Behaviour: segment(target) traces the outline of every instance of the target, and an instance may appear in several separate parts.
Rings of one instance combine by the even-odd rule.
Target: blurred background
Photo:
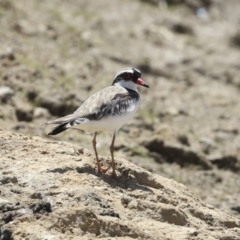
[[[83,0],[40,0],[0,0],[0,128],[33,136],[37,135],[46,138],[49,129],[41,126],[44,122],[71,113],[91,94],[111,84],[116,73],[123,68],[131,66],[141,69],[143,79],[150,85],[149,89],[139,88],[143,103],[134,119],[124,126],[118,135],[116,142],[116,158],[123,157],[141,167],[184,184],[208,203],[226,210],[240,216],[240,177],[240,19],[240,0],[116,0],[112,1],[102,0],[95,1]],[[66,141],[92,149],[91,143],[92,135],[78,130],[71,130],[51,138],[58,141]],[[98,138],[98,147],[102,156],[109,156],[110,133],[102,133]]]

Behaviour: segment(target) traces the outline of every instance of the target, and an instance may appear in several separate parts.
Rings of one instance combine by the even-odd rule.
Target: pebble
[[[49,202],[42,202],[44,203],[40,203],[31,205],[31,210],[32,208],[33,213],[37,213],[41,212],[39,213],[48,212],[52,212],[51,205]]]
[[[11,240],[12,238],[12,231],[9,229],[5,228],[1,228],[0,231],[0,239],[3,240]]]
[[[0,88],[0,100],[3,102],[7,102],[7,100],[11,98],[13,96],[14,92],[14,90],[12,88],[5,86],[1,87]]]
[[[40,107],[37,107],[34,109],[33,116],[35,119],[38,118],[48,118],[50,115],[49,111],[48,110],[48,109]]]
[[[121,199],[121,203],[124,205],[127,205],[131,200],[132,202],[132,197],[128,196],[129,195],[124,195]]]
[[[216,143],[214,142],[215,141],[210,138],[206,137],[202,137],[200,140],[200,143],[203,143],[209,146],[214,146],[212,147],[216,146]]]
[[[196,12],[196,16],[201,19],[204,20],[208,20],[209,18],[208,12],[206,8],[202,7],[201,7],[197,9]]]
[[[29,196],[33,199],[42,199],[42,194],[38,192],[36,192],[30,195],[32,196]]]

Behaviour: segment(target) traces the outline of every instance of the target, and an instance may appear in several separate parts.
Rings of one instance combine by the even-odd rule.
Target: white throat
[[[137,85],[133,82],[131,81],[127,81],[121,80],[113,84],[116,86],[121,86],[128,89],[135,91],[138,93]]]

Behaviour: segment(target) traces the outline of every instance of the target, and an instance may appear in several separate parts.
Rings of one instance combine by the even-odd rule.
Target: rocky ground
[[[112,236],[106,222],[99,217],[101,201],[106,201],[103,192],[116,190],[111,199],[114,203],[121,190],[124,195],[129,187],[129,179],[124,189],[120,183],[112,182],[107,178],[101,177],[101,187],[97,191],[100,204],[93,201],[92,213],[87,213],[83,206],[76,210],[76,199],[71,210],[68,205],[71,201],[65,195],[73,182],[78,185],[90,176],[89,191],[95,193],[94,179],[99,178],[87,164],[85,175],[81,170],[87,159],[71,152],[73,148],[81,149],[86,146],[92,154],[91,141],[92,135],[75,130],[65,132],[51,139],[71,149],[62,154],[50,149],[44,154],[44,141],[39,139],[41,147],[33,144],[36,135],[42,137],[51,145],[55,146],[46,135],[49,129],[41,125],[45,122],[72,112],[91,94],[106,86],[110,85],[117,71],[127,66],[133,66],[142,70],[142,78],[150,85],[150,89],[140,89],[142,104],[135,118],[122,128],[117,137],[116,144],[116,156],[123,169],[128,168],[135,173],[150,174],[139,167],[161,176],[154,175],[163,190],[141,182],[134,182],[153,190],[153,198],[130,196],[158,204],[159,195],[168,193],[168,183],[177,184],[162,177],[171,178],[184,185],[205,202],[212,205],[217,214],[226,214],[215,207],[236,216],[232,222],[240,217],[240,182],[239,178],[240,164],[240,105],[239,101],[240,85],[240,3],[236,0],[203,0],[129,1],[125,0],[109,1],[104,0],[92,1],[63,0],[41,1],[28,0],[28,1],[1,0],[0,8],[0,127],[13,133],[21,133],[29,136],[29,138],[0,131],[0,149],[3,159],[0,164],[3,189],[1,195],[11,206],[19,202],[21,211],[32,212],[21,217],[19,230],[14,233],[17,239],[27,239],[37,224],[38,216],[32,215],[33,209],[30,205],[48,199],[45,195],[48,187],[41,181],[57,182],[58,176],[63,177],[59,183],[56,191],[65,198],[58,207],[55,199],[60,196],[51,195],[54,211],[60,211],[62,203],[65,207],[61,210],[67,214],[94,214],[94,226],[98,226],[98,236],[105,237]],[[105,161],[109,161],[109,147],[111,136],[103,132],[98,138],[98,148]],[[31,180],[27,175],[32,173],[40,168],[44,181],[39,174],[31,187],[37,189],[37,197],[32,197],[28,187],[18,194],[15,190]],[[155,206],[150,211],[140,210],[144,216],[155,221],[169,223]],[[216,236],[210,235],[214,239],[237,239],[233,232],[226,238],[219,226],[229,227],[216,215],[218,225],[212,224],[219,230]],[[195,229],[198,223],[188,224],[193,214],[189,209],[184,212],[185,226]],[[133,227],[127,237],[144,238],[137,230],[140,225]],[[191,235],[189,228],[188,235],[183,235],[182,239],[207,239],[199,235]],[[59,218],[49,215],[45,209],[44,218],[49,224]],[[209,206],[197,199],[195,211],[200,211],[203,205],[209,210]],[[61,228],[75,229],[72,224],[64,225],[60,219],[62,225],[55,228],[58,234]],[[59,171],[48,173],[51,165],[54,170],[66,158],[64,165]],[[121,215],[121,209],[111,205],[110,210]],[[28,225],[30,229],[21,234],[20,227]],[[82,196],[83,186],[76,190],[77,194]],[[147,229],[156,229],[153,221]],[[131,216],[124,215],[125,221],[131,221]],[[194,200],[190,197],[187,202],[192,206]],[[172,221],[173,232],[179,231]],[[75,143],[74,147],[60,141]],[[187,190],[183,187],[181,194],[185,195]],[[30,155],[35,148],[37,156]],[[176,193],[178,202],[173,209],[181,204]],[[175,238],[163,231],[171,240]],[[26,147],[23,142],[18,139],[26,139]],[[152,212],[158,212],[159,216],[153,216]],[[27,174],[20,172],[26,167]],[[10,180],[3,180],[10,174]],[[42,231],[49,228],[44,225]],[[144,187],[141,194],[146,194]],[[49,156],[57,163],[50,161]],[[38,162],[43,156],[45,160]],[[26,156],[28,161],[22,162]],[[95,166],[92,159],[90,165]],[[136,170],[131,163],[137,165]],[[96,188],[100,183],[96,180]],[[126,207],[124,214],[130,209]],[[83,233],[84,227],[79,227]],[[135,213],[131,210],[128,215]],[[130,163],[120,159],[127,159]],[[121,236],[115,232],[114,236]],[[168,201],[172,201],[168,195]]]
[[[133,164],[126,160],[117,158],[117,171],[123,176],[118,180],[114,180],[108,175],[100,175],[96,173],[94,156],[89,150],[64,142],[44,140],[39,137],[33,137],[9,132],[1,131],[1,147],[0,152],[2,156],[0,181],[2,186],[0,202],[1,218],[1,239],[11,239],[10,234],[14,240],[23,239],[47,240],[54,239],[133,239],[183,239],[239,239],[240,233],[240,220],[233,216],[204,202],[185,186],[173,180],[159,176]],[[110,164],[107,158],[102,158],[102,164],[106,166]]]

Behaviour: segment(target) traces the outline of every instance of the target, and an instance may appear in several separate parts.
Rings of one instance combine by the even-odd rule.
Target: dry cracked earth
[[[132,0],[99,1],[75,0],[28,1],[0,0],[0,207],[0,239],[116,239],[212,239],[231,240],[240,239],[240,143],[240,2],[236,0]],[[143,79],[150,85],[149,89],[139,89],[142,99],[141,107],[134,118],[122,128],[117,137],[115,151],[118,174],[122,174],[121,181],[112,180],[108,174],[99,176],[95,170],[95,162],[91,145],[92,135],[78,130],[71,130],[51,138],[46,135],[49,130],[43,123],[49,120],[71,113],[89,96],[100,89],[111,84],[116,72],[129,65],[141,69]],[[112,135],[103,133],[98,136],[98,148],[104,165],[110,165],[109,147]]]

